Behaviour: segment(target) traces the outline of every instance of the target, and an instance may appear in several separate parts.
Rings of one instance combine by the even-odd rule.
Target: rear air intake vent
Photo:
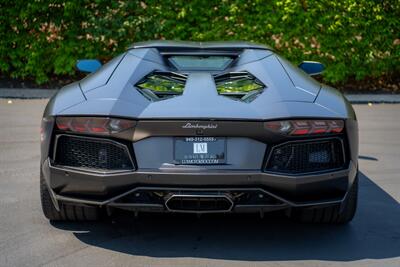
[[[225,74],[217,75],[214,77],[218,94],[238,100],[245,102],[250,102],[254,100],[259,95],[262,93],[266,86],[254,76],[247,72],[230,72]]]
[[[286,143],[273,147],[267,163],[266,171],[291,174],[295,174],[328,171],[344,168],[345,160],[342,142],[339,138],[331,138],[317,141],[298,141]]]
[[[97,172],[113,172],[133,170],[134,166],[128,150],[126,146],[115,141],[100,138],[82,137],[67,135],[57,135],[56,150],[54,161],[54,165],[61,167],[65,167]]]
[[[155,71],[148,75],[143,79],[136,84],[135,86],[139,88],[138,91],[151,101],[157,101],[177,96],[182,95],[185,85],[187,79],[186,75],[173,72],[167,72]]]

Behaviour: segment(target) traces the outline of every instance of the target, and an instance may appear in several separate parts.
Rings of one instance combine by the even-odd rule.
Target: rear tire
[[[43,213],[46,218],[52,221],[89,221],[98,220],[100,216],[99,215],[99,208],[95,207],[80,206],[69,204],[59,203],[60,207],[60,211],[58,212],[53,203],[51,198],[50,193],[42,175],[41,174],[40,181],[40,190],[41,204]]]
[[[358,175],[357,175],[351,188],[348,194],[346,202],[344,204],[343,210],[344,211],[340,212],[340,205],[331,206],[322,208],[316,208],[308,209],[304,208],[294,209],[291,214],[290,218],[303,223],[329,224],[344,224],[350,222],[353,218],[355,214],[357,208],[358,188]]]

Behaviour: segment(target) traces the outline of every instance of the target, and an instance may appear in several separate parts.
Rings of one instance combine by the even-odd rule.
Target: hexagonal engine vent
[[[135,85],[140,93],[141,93],[147,98],[152,101],[158,101],[177,96],[182,95],[185,85],[187,79],[187,75],[182,74],[173,72],[154,71],[145,77]]]
[[[261,94],[266,87],[264,84],[251,74],[245,71],[241,72],[231,72],[213,76],[214,77],[218,94],[224,96],[237,100],[245,102],[250,102],[257,98],[257,96]]]

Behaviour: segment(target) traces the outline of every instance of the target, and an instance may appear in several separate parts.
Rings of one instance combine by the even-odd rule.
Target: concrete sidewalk
[[[49,98],[56,93],[57,89],[18,89],[0,88],[0,98],[5,98],[28,99],[40,99]],[[346,94],[347,99],[352,103],[400,103],[400,94]]]

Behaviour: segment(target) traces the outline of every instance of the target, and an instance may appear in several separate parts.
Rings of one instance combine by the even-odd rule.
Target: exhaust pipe
[[[191,213],[220,213],[229,212],[233,209],[234,204],[230,197],[226,195],[214,194],[216,195],[210,194],[171,194],[164,203],[168,211],[172,212]]]

